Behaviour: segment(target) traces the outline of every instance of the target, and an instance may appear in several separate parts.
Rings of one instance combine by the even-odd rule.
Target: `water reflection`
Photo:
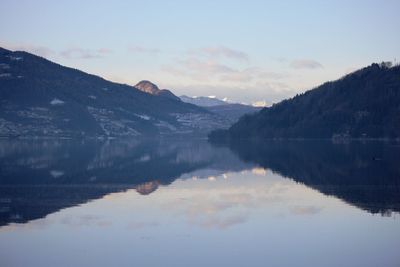
[[[242,170],[248,168],[248,164],[242,162],[226,148],[214,148],[205,141],[193,140],[117,140],[105,141],[81,140],[48,140],[44,141],[20,140],[0,140],[0,226],[12,222],[26,222],[30,220],[40,218],[65,207],[74,206],[108,194],[134,188],[141,194],[146,195],[152,193],[161,185],[167,185],[184,174],[193,172],[196,176],[202,176],[208,172],[210,176],[228,171]]]
[[[357,142],[346,144],[333,144],[327,141],[302,141],[238,142],[225,146],[211,145],[203,140],[121,140],[101,141],[79,140],[81,141],[61,140],[34,141],[30,140],[0,140],[0,226],[12,222],[24,222],[43,217],[60,209],[81,204],[108,194],[134,188],[140,194],[147,195],[155,192],[160,186],[168,185],[179,177],[183,179],[195,179],[206,178],[211,181],[218,176],[227,177],[226,173],[250,170],[255,174],[263,175],[269,170],[315,189],[327,195],[331,195],[369,212],[389,215],[393,211],[400,212],[400,144],[376,142],[365,144]],[[294,207],[293,212],[298,214],[319,212],[319,207]],[[228,198],[251,198],[242,193]],[[232,221],[241,221],[243,217],[234,217]]]
[[[1,140],[0,146],[0,266],[172,266],[380,266],[395,267],[400,261],[398,250],[400,245],[399,216],[399,146],[390,142],[335,144],[329,142],[243,142],[221,146],[209,144],[204,140],[161,140],[61,141]]]
[[[315,189],[327,195],[335,196],[353,205],[372,213],[380,213],[388,215],[393,211],[400,212],[400,143],[370,142],[366,143],[356,142],[341,144],[335,144],[329,141],[243,141],[229,144],[229,146],[243,161],[255,163],[262,167],[267,168],[284,176]]]

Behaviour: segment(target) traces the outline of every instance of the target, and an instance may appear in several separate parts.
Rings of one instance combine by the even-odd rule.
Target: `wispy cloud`
[[[159,226],[159,223],[154,221],[147,222],[135,221],[131,221],[133,222],[129,222],[127,226],[128,229],[136,230],[138,229],[150,227],[154,227]]]
[[[156,48],[146,47],[135,45],[132,45],[128,46],[128,51],[134,53],[157,53],[161,52],[161,50]]]
[[[295,215],[314,215],[321,212],[323,208],[318,206],[295,206],[290,208],[291,213]]]
[[[266,71],[260,71],[257,78],[266,79],[278,80],[290,77],[290,74],[286,73],[282,73]]]
[[[231,73],[235,70],[223,64],[220,64],[216,62],[211,60],[207,61],[203,61],[193,58],[192,58],[185,60],[181,61],[181,64],[189,70],[190,70],[197,73],[212,74]]]
[[[249,61],[249,55],[245,52],[233,49],[223,46],[212,46],[208,47],[204,47],[196,50],[191,51],[191,54],[195,54],[205,56],[211,58],[218,58],[222,57],[243,61]]]
[[[94,50],[89,49],[85,49],[77,47],[73,47],[62,51],[61,50],[60,55],[68,59],[91,59],[104,57],[106,55],[112,52],[111,50],[106,48],[102,48]]]
[[[245,223],[248,219],[249,218],[245,215],[240,214],[238,215],[234,215],[221,218],[217,217],[206,218],[206,219],[198,221],[200,219],[196,218],[193,222],[192,220],[192,223],[197,224],[201,226],[206,228],[217,229],[226,229],[231,227],[235,225]]]
[[[201,81],[207,80],[224,75],[237,73],[236,70],[224,64],[219,63],[213,60],[202,60],[192,57],[187,59],[182,60],[178,60],[173,66],[169,65],[164,65],[161,69],[165,72],[175,75],[178,75],[188,77],[194,80],[203,80]]]
[[[300,69],[316,69],[323,68],[323,65],[320,63],[314,60],[310,59],[299,59],[297,60],[293,60],[290,65],[291,68]]]

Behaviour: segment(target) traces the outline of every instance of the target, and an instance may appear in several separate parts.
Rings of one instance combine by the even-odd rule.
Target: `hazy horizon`
[[[281,3],[266,1],[252,1],[244,3],[237,1],[200,2],[174,1],[125,2],[91,1],[70,1],[63,3],[48,1],[7,1],[2,1],[0,21],[4,26],[0,28],[0,46],[13,50],[25,50],[61,64],[101,76],[112,81],[133,85],[142,80],[150,80],[162,88],[171,89],[176,95],[203,96],[213,95],[221,99],[226,98],[232,101],[246,103],[264,102],[268,105],[312,88],[328,80],[334,80],[356,69],[381,61],[396,61],[400,56],[398,48],[400,19],[397,13],[400,7],[399,1],[361,1],[326,3],[315,1],[288,1]]]

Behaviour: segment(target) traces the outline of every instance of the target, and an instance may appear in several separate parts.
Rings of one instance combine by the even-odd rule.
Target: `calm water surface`
[[[379,142],[336,144],[327,141],[251,142],[226,145],[212,145],[202,140],[160,140],[64,141],[0,140],[0,266],[255,266],[400,266],[400,144]]]

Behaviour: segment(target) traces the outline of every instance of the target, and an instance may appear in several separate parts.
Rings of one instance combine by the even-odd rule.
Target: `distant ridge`
[[[326,83],[316,88],[264,109],[253,115],[246,115],[227,130],[218,130],[211,133],[209,137],[214,140],[244,138],[332,138],[336,139],[359,138],[400,138],[400,65],[393,66],[387,61],[380,64],[375,63],[367,67],[354,72],[338,80]]]
[[[209,97],[203,96],[191,97],[184,95],[180,96],[180,98],[183,102],[184,102],[196,105],[198,106],[207,107],[215,106],[226,105],[227,105],[231,103],[222,100],[215,97]]]
[[[179,98],[184,102],[190,103],[204,108],[214,113],[224,117],[228,119],[232,123],[237,122],[239,118],[246,114],[254,113],[262,109],[261,108],[243,104],[235,103],[228,102],[214,97],[206,97],[202,96],[196,97],[191,97],[183,95]]]

